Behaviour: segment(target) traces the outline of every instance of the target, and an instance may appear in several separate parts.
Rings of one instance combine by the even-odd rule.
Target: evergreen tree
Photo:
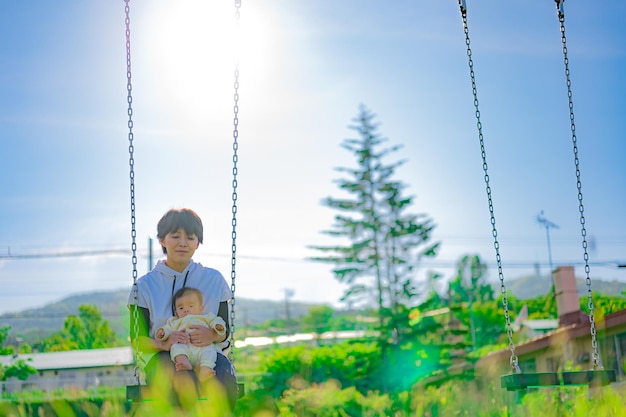
[[[393,178],[397,168],[406,162],[402,160],[388,164],[383,161],[390,154],[399,150],[402,146],[383,147],[387,139],[380,135],[374,115],[364,106],[360,106],[358,115],[349,127],[358,133],[358,138],[346,138],[340,146],[353,153],[357,161],[357,168],[340,167],[335,169],[346,176],[336,181],[338,186],[347,196],[342,198],[328,197],[321,204],[338,211],[332,230],[323,231],[327,235],[343,239],[347,243],[333,246],[312,246],[326,255],[312,259],[335,264],[333,272],[338,281],[348,286],[341,300],[359,302],[377,307],[382,341],[388,340],[392,334],[401,337],[400,333],[408,319],[407,304],[416,294],[414,280],[421,258],[435,256],[439,243],[429,243],[434,224],[425,214],[411,214],[406,211],[413,203],[413,197],[402,195],[406,185]]]

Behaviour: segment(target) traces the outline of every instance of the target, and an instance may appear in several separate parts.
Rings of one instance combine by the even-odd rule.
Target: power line
[[[40,259],[68,258],[110,256],[130,256],[132,252],[128,249],[115,249],[73,250],[50,252],[12,253],[9,246],[7,254],[0,254],[0,260],[17,260]],[[323,264],[322,262],[314,261],[306,258],[247,255],[240,254],[238,258],[242,259],[263,262],[298,263],[310,264],[312,263]],[[521,261],[504,262],[503,266],[507,268],[516,269],[521,269],[534,268],[538,266],[549,267],[551,266],[543,262],[519,260]],[[457,268],[458,260],[444,260],[422,260],[421,267],[438,268]],[[598,260],[589,263],[590,266],[623,268],[625,263],[623,260]],[[560,265],[583,266],[585,262],[577,261],[558,261]],[[208,253],[207,256],[218,257],[229,257],[232,255],[225,253]],[[488,268],[496,267],[488,262],[484,262]],[[140,257],[146,257],[148,254],[140,254]]]
[[[86,250],[88,251],[66,251],[43,253],[28,253],[14,254],[10,252],[10,247],[7,254],[0,254],[0,260],[19,259],[35,259],[56,258],[79,257],[101,256],[122,255],[128,256],[131,253],[130,250],[120,249]]]

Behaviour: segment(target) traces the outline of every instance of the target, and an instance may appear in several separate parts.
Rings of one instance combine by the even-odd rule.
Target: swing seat
[[[126,401],[135,403],[155,400],[151,397],[151,393],[146,385],[127,385],[126,388]],[[245,395],[244,383],[238,383],[238,397],[240,398]],[[202,397],[197,400],[205,400],[207,399]]]
[[[146,391],[146,385],[130,385],[126,387],[126,398],[127,402],[142,402],[144,398],[147,398]]]
[[[587,385],[591,387],[597,387],[609,385],[617,380],[615,370],[587,370],[585,371],[573,371],[557,373],[556,372],[540,373],[521,373],[505,375],[501,377],[501,387],[511,391],[523,390],[529,388],[553,387],[564,386],[574,386]]]

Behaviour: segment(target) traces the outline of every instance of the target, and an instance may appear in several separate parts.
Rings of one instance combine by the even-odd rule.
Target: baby
[[[157,329],[155,335],[158,340],[166,340],[173,331],[193,331],[187,328],[192,325],[205,325],[215,330],[218,335],[225,335],[225,323],[223,319],[213,314],[203,314],[202,295],[200,291],[194,288],[183,287],[174,294],[172,301],[175,307],[176,316],[170,317],[165,325]],[[197,369],[197,374],[200,381],[204,381],[215,375],[214,367],[216,362],[218,349],[215,344],[200,347],[189,344],[172,344],[170,351],[170,355],[177,371]]]

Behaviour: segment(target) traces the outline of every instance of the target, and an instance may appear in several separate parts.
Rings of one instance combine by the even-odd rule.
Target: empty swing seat
[[[521,373],[505,375],[501,377],[501,387],[505,388],[509,391],[523,390],[529,388],[568,386],[586,385],[593,387],[605,386],[617,381],[616,370],[588,370],[586,371],[574,371],[555,373],[557,372],[539,373]]]

